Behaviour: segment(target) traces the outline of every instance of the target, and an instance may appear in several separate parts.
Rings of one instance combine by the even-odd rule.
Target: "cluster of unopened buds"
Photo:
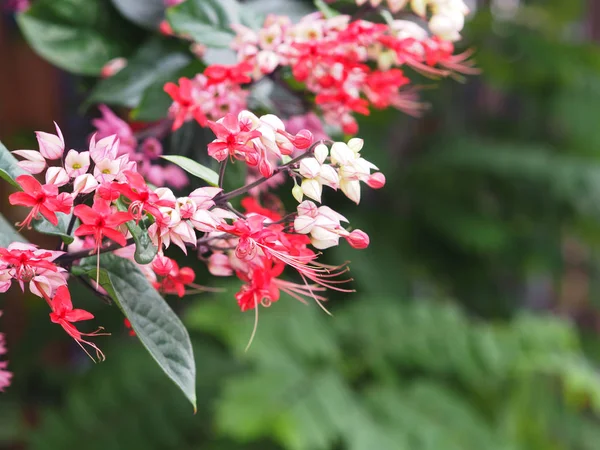
[[[101,252],[113,252],[118,256],[134,260],[134,243],[127,224],[146,222],[149,237],[158,250],[152,262],[138,266],[155,288],[165,294],[183,295],[211,290],[194,283],[196,275],[190,267],[181,267],[163,252],[173,244],[186,253],[193,248],[215,276],[236,276],[245,283],[235,296],[242,311],[270,305],[284,292],[301,301],[312,299],[322,306],[325,289],[350,291],[339,284],[350,280],[336,279],[346,271],[345,266],[335,267],[319,263],[317,250],[337,246],[341,237],[356,249],[368,247],[369,238],[365,232],[344,228],[345,218],[327,206],[320,206],[322,185],[341,190],[354,202],[360,202],[360,181],[374,188],[381,188],[386,180],[380,172],[370,173],[376,167],[361,157],[362,140],[355,138],[346,143],[316,141],[307,129],[293,134],[287,131],[283,122],[274,115],[257,116],[243,109],[238,115],[229,114],[215,122],[206,122],[217,136],[208,146],[208,154],[221,163],[220,186],[228,163],[242,161],[261,175],[252,182],[228,193],[214,186],[201,187],[184,196],[178,196],[168,187],[151,187],[140,173],[138,162],[131,158],[132,152],[121,152],[121,140],[114,134],[99,139],[93,135],[86,151],[66,150],[64,138],[58,125],[55,134],[37,132],[39,150],[18,150],[13,153],[20,157],[19,166],[30,173],[18,176],[15,180],[22,190],[9,195],[10,204],[28,208],[28,214],[17,226],[28,229],[42,219],[56,226],[61,213],[71,217],[67,234],[73,234],[75,241],[67,248],[46,250],[27,243],[16,242],[0,250],[0,292],[6,292],[14,282],[47,302],[51,320],[59,325],[83,347],[89,345],[100,359],[104,355],[89,337],[103,334],[101,327],[92,333],[79,332],[74,323],[94,318],[89,312],[73,308],[68,287],[71,267],[84,257],[96,255],[97,277],[88,283],[91,288],[103,292],[98,282]],[[262,186],[275,176],[287,174],[294,179],[293,194],[300,204],[292,214],[284,215],[280,207],[265,208],[249,192]],[[282,278],[285,267],[293,269],[299,277],[299,283]],[[235,209],[229,201],[238,196],[244,197],[241,203],[244,212]],[[38,181],[34,173],[44,177],[44,182]]]
[[[169,113],[174,120],[173,128],[177,130],[185,121],[194,120],[203,126],[227,113],[237,114],[247,107],[247,100],[253,85],[264,78],[268,78],[296,96],[305,89],[327,123],[351,135],[356,134],[358,130],[355,114],[368,115],[372,108],[381,109],[393,107],[412,115],[419,115],[423,108],[404,69],[410,68],[430,77],[443,77],[455,74],[471,74],[477,72],[469,59],[471,51],[455,54],[454,42],[458,40],[468,10],[462,0],[412,0],[410,4],[414,13],[424,18],[430,16],[429,25],[432,35],[411,20],[392,20],[387,23],[376,23],[342,14],[328,19],[319,12],[308,15],[294,25],[288,17],[269,15],[260,30],[256,31],[241,25],[231,25],[237,34],[231,46],[236,51],[238,63],[230,66],[211,65],[193,78],[180,78],[178,84],[168,82],[164,90],[174,99]],[[398,11],[407,6],[409,2],[388,0],[390,10]],[[380,6],[382,0],[370,0],[371,6]]]

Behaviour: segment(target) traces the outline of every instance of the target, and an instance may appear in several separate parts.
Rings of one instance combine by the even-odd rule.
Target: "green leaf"
[[[17,15],[17,21],[27,41],[38,54],[57,66],[70,72],[88,75],[97,75],[110,59],[127,55],[131,46],[135,44],[129,36],[130,26],[103,0],[37,0],[27,11]]]
[[[15,229],[8,221],[4,216],[0,214],[0,247],[6,248],[10,244],[14,242],[27,242]]]
[[[172,98],[164,91],[164,87],[165,83],[170,81],[177,82],[180,77],[185,77],[192,78],[198,73],[204,71],[205,65],[198,60],[193,60],[186,66],[177,72],[170,74],[155,82],[145,89],[142,95],[138,105],[130,114],[132,119],[142,121],[153,121],[161,119],[167,116],[168,110],[173,102]]]
[[[328,19],[339,15],[340,13],[331,7],[323,0],[314,0],[315,5],[320,12],[322,13],[324,17]]]
[[[134,255],[134,258],[137,263],[143,265],[151,263],[158,252],[158,248],[153,244],[148,233],[146,224],[144,221],[140,221],[138,226],[134,221],[126,222],[126,225],[133,237],[136,247]]]
[[[228,47],[229,43],[235,34],[231,28],[231,24],[241,24],[245,22],[241,13],[241,6],[236,0],[188,0],[183,3],[167,10],[167,19],[175,32],[188,35],[196,41],[210,47]]]
[[[14,181],[16,177],[28,173],[17,165],[17,160],[0,141],[0,177],[12,184],[14,186],[20,189],[20,186]]]
[[[157,29],[164,16],[165,5],[163,0],[146,0],[142,1],[138,0],[111,0],[113,4],[121,14],[132,22],[143,27],[153,30]]]
[[[140,340],[165,373],[182,391],[196,409],[196,395],[195,388],[196,368],[189,334],[181,321],[133,262],[110,254],[102,254],[100,260],[101,270],[100,283],[131,323],[133,329]],[[96,278],[96,256],[83,260],[79,272],[84,271],[91,278]]]
[[[56,227],[47,220],[42,218],[33,222],[33,228],[37,231],[44,234],[58,236],[62,239],[65,244],[70,244],[74,241],[74,237],[67,233],[68,227],[72,217],[72,213],[68,215],[63,213],[58,212],[56,213],[58,220],[58,224]]]
[[[218,174],[214,171],[185,156],[175,155],[163,155],[162,158],[177,165],[189,173],[201,179],[214,186],[218,186]]]
[[[85,104],[98,103],[106,103],[134,108],[138,106],[145,90],[158,80],[166,78],[185,66],[190,62],[191,57],[181,46],[178,42],[158,37],[154,37],[145,43],[128,62],[127,66],[113,76],[100,81],[96,86]]]

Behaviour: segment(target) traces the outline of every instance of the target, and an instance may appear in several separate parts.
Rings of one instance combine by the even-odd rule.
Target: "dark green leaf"
[[[170,96],[163,90],[164,82],[159,82],[153,84],[146,89],[145,89],[137,106],[130,114],[131,118],[135,120],[152,122],[166,117],[169,107],[173,102]]]
[[[28,173],[17,165],[17,161],[15,157],[8,151],[4,145],[0,141],[0,177],[12,184],[14,186],[20,189],[20,186],[14,181],[16,177]]]
[[[9,223],[4,216],[0,214],[0,247],[6,248],[6,247],[13,242],[27,242],[15,229],[12,224]]]
[[[195,379],[196,375],[195,363],[189,335],[181,321],[133,262],[110,254],[102,254],[101,259],[100,284],[108,293],[131,323],[133,329],[140,340],[165,373],[182,391],[196,409]],[[96,256],[83,260],[79,272],[83,270],[92,278],[96,278]]]
[[[169,81],[177,82],[180,77],[186,77],[190,78],[203,71],[206,66],[198,60],[194,60],[176,73],[170,74],[155,82],[145,89],[138,105],[131,113],[131,118],[141,121],[154,121],[166,117],[169,108],[172,103],[172,99],[164,90],[164,84]]]
[[[52,225],[50,222],[45,219],[40,219],[33,222],[33,228],[37,231],[41,233],[50,235],[59,236],[66,244],[70,244],[74,241],[74,237],[67,233],[68,227],[72,217],[72,213],[68,215],[63,213],[57,212],[56,214],[59,222],[57,226]]]
[[[243,23],[240,4],[234,0],[188,0],[183,3],[167,10],[167,19],[175,32],[188,35],[196,41],[210,47],[228,47],[229,43],[234,35],[231,25]]]
[[[139,104],[145,89],[157,81],[171,75],[189,63],[191,59],[189,53],[183,51],[179,43],[162,38],[155,37],[145,43],[128,62],[127,66],[113,76],[99,82],[88,99],[86,103],[106,103],[130,107],[135,107]]]
[[[118,9],[121,14],[134,23],[143,27],[153,30],[157,29],[161,21],[164,17],[164,13],[165,7],[164,0],[111,0],[114,6]]]
[[[26,39],[36,52],[52,63],[64,69],[78,74],[97,75],[105,64],[113,58],[124,56],[128,53],[128,49],[134,44],[127,34],[129,28],[113,9],[102,0],[38,0],[25,12],[18,15],[17,21]]]
[[[218,174],[214,171],[185,156],[175,155],[163,155],[162,158],[177,165],[189,173],[201,179],[214,186],[218,186]]]

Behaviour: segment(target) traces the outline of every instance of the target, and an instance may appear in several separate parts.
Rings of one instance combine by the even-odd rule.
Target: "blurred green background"
[[[8,332],[10,367],[15,373],[13,386],[0,397],[0,449],[120,449],[459,450],[594,450],[600,448],[600,52],[600,7],[594,0],[481,0],[468,23],[463,44],[474,48],[482,75],[464,81],[444,80],[422,94],[433,107],[419,120],[392,111],[380,112],[360,121],[360,137],[365,139],[364,153],[386,173],[386,189],[367,192],[359,208],[333,192],[325,199],[371,236],[372,245],[361,253],[343,245],[326,255],[332,261],[350,260],[356,294],[332,295],[328,306],[334,317],[287,298],[260,312],[258,335],[248,352],[243,352],[254,321],[253,313],[240,314],[233,296],[239,285],[217,280],[228,292],[170,301],[191,331],[197,357],[199,410],[196,415],[135,339],[127,335],[117,309],[73,292],[75,301],[92,311],[113,335],[100,341],[108,361],[94,366],[48,319],[45,306],[14,293],[0,299],[0,328]],[[12,149],[32,144],[33,129],[48,129],[49,117],[26,110],[39,103],[64,124],[65,133],[83,141],[90,128],[77,112],[86,83],[50,69],[30,56],[2,65],[0,138]],[[1,31],[0,51],[12,56],[28,54],[8,14]],[[40,66],[39,84],[5,84]],[[201,282],[216,284],[201,267]]]

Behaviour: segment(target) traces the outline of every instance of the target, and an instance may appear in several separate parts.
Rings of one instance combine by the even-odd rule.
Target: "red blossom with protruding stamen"
[[[32,208],[27,216],[18,226],[29,228],[32,220],[41,215],[54,225],[58,225],[58,219],[55,212],[61,212],[66,214],[70,213],[73,202],[72,197],[59,194],[57,185],[51,184],[42,184],[30,175],[20,175],[15,180],[21,187],[24,191],[14,193],[9,196],[9,201],[11,205],[18,205],[30,207]]]
[[[101,199],[97,199],[94,203],[92,208],[86,205],[77,205],[74,209],[74,213],[82,222],[75,232],[75,236],[81,237],[90,235],[94,237],[96,250],[100,249],[104,236],[125,247],[126,243],[126,237],[116,228],[128,221],[133,219],[132,215],[127,212],[113,212],[109,203]]]

